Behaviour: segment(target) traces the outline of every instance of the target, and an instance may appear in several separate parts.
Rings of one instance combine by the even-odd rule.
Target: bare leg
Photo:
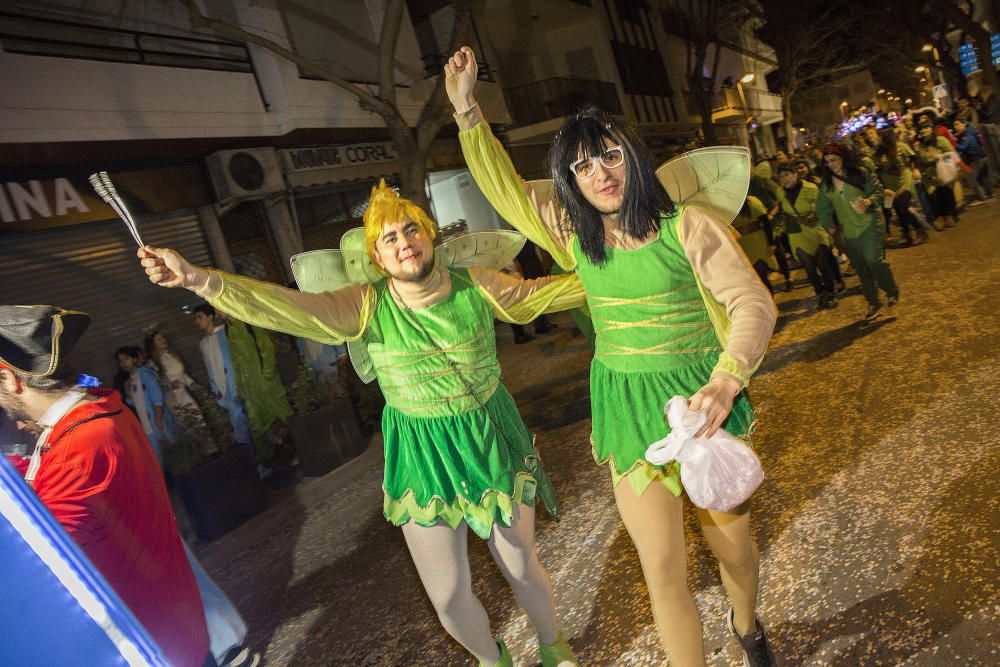
[[[698,509],[697,515],[707,541],[719,563],[722,582],[728,594],[734,610],[734,623],[741,636],[749,633],[755,629],[755,611],[759,586],[759,553],[750,533],[750,520],[749,501],[739,508],[730,513]]]
[[[627,480],[622,480],[614,489],[620,515],[637,549],[650,596],[654,619],[664,648],[670,657],[670,664],[680,667],[699,667],[705,665],[701,623],[698,611],[687,585],[687,557],[684,537],[682,500],[676,497],[660,483],[654,482],[640,496],[636,496]]]
[[[447,524],[439,523],[429,527],[420,526],[411,521],[403,525],[402,530],[410,553],[426,592],[445,630],[483,664],[494,665],[500,658],[500,653],[496,642],[491,633],[486,611],[472,590],[467,548],[468,526],[463,522],[454,531]]]
[[[514,504],[512,526],[508,528],[497,523],[488,542],[489,549],[498,567],[511,587],[518,602],[525,611],[538,633],[540,641],[547,644],[555,642],[557,638],[557,628],[552,585],[549,577],[539,561],[534,540],[534,507],[519,504]]]

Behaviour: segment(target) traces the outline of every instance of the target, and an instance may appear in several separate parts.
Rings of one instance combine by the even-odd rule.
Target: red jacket
[[[173,513],[157,459],[136,417],[125,407],[118,392],[98,389],[90,391],[99,399],[78,406],[57,423],[51,434],[33,485],[38,496],[160,646],[171,665],[201,667],[209,653],[209,642],[199,590],[174,522]],[[24,460],[15,462],[23,474],[27,467]]]

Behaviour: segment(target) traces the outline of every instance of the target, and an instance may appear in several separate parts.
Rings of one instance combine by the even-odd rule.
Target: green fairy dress
[[[451,269],[452,289],[447,298],[424,309],[402,309],[386,290],[385,282],[375,286],[382,294],[365,338],[387,406],[383,412],[383,432],[385,443],[384,514],[396,526],[411,520],[427,526],[442,520],[455,528],[463,519],[478,536],[487,539],[496,521],[510,527],[513,503],[533,505],[536,493],[542,497],[551,514],[556,512],[554,493],[539,464],[532,437],[522,420],[511,395],[503,385],[497,356],[491,306],[474,286],[466,269]]]
[[[675,395],[690,397],[708,383],[723,351],[691,267],[676,232],[682,208],[678,206],[673,216],[661,216],[658,240],[631,251],[606,246],[607,260],[603,265],[594,265],[581,250],[574,237],[573,250],[577,260],[576,271],[584,285],[596,333],[596,350],[591,369],[593,455],[598,462],[609,464],[615,485],[624,475],[638,495],[653,481],[659,479],[675,496],[682,493],[677,462],[658,467],[644,460],[647,446],[670,432],[663,410],[665,401]],[[723,427],[736,437],[748,438],[755,418],[745,393],[741,393]]]

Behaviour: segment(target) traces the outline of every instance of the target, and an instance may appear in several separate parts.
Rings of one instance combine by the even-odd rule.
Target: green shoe
[[[513,663],[512,658],[503,641],[497,641],[497,645],[501,652],[500,658],[494,665],[488,666],[480,662],[478,667],[513,667]]]
[[[539,642],[539,647],[542,667],[563,667],[567,665],[579,666],[579,662],[566,641],[559,635],[554,643],[548,644]]]

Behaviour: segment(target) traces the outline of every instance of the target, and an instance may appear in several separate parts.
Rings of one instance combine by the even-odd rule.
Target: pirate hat
[[[50,305],[0,305],[0,367],[6,366],[24,374],[34,376],[47,376],[54,372],[63,356],[71,349],[83,334],[90,322],[89,315],[76,311],[70,311]]]

